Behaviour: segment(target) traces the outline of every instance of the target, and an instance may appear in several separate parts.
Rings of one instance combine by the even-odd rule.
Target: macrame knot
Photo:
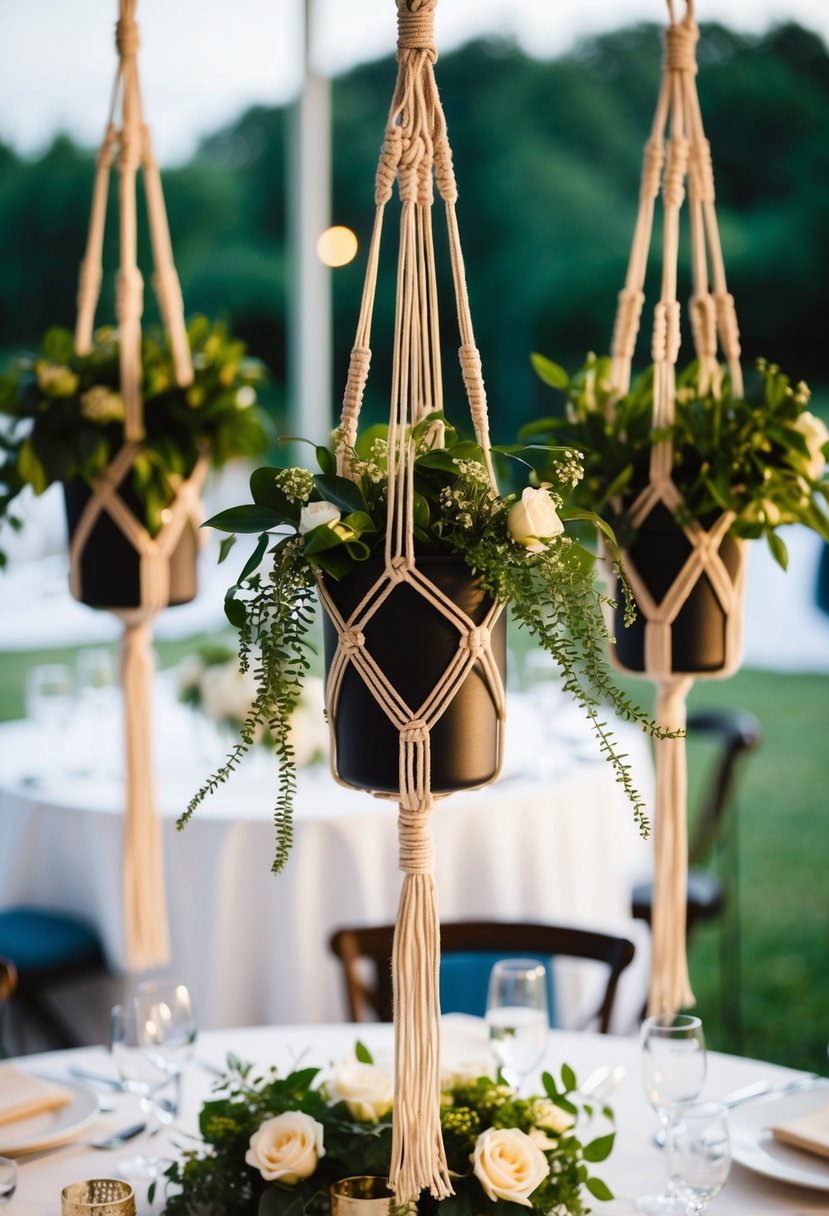
[[[459,643],[460,649],[469,651],[472,656],[477,658],[486,650],[490,643],[491,633],[486,625],[470,627],[461,637]]]
[[[660,139],[651,139],[646,144],[642,172],[640,190],[640,198],[644,200],[655,200],[659,193],[661,178],[665,157],[664,145]]]
[[[402,0],[398,0],[398,62],[405,62],[410,51],[425,51],[433,64],[437,61],[437,51],[434,44],[434,0]]]
[[[116,24],[116,46],[119,56],[122,60],[135,57],[140,45],[140,39],[138,25],[132,15],[126,14],[120,17]]]
[[[405,874],[425,874],[431,872],[433,865],[433,853],[431,825],[429,815],[431,804],[422,809],[407,809],[401,805],[398,815],[399,866]]]
[[[654,317],[651,352],[652,361],[656,363],[665,362],[667,351],[667,305],[661,301],[656,304],[654,311]]]
[[[703,138],[694,142],[691,152],[689,167],[689,172],[693,177],[694,189],[696,196],[700,201],[713,203],[715,199],[715,186],[710,144],[707,139]]]
[[[109,122],[106,129],[103,141],[99,150],[97,161],[98,166],[105,169],[110,169],[113,163],[115,145],[117,137],[117,131],[114,123]]]
[[[425,144],[421,137],[417,136],[413,139],[407,138],[402,139],[402,152],[398,169],[399,194],[403,202],[418,202],[420,169],[426,152]]]
[[[438,191],[444,202],[451,204],[456,203],[458,198],[457,185],[453,165],[451,148],[444,132],[435,140],[434,151],[435,178]]]
[[[699,36],[699,31],[695,22],[687,23],[670,25],[665,32],[665,66],[668,71],[683,71],[696,74],[697,70],[696,55],[696,46]]]
[[[395,124],[387,127],[380,155],[375,180],[375,203],[379,205],[390,200],[402,153],[402,130],[400,126]]]
[[[733,295],[728,292],[719,292],[714,295],[717,312],[717,321],[724,353],[729,360],[739,358],[741,350],[739,335],[739,330],[734,299]]]
[[[644,290],[624,289],[618,293],[618,307],[615,320],[612,347],[613,354],[628,359],[633,358],[645,296]]]
[[[476,432],[486,428],[487,399],[482,374],[482,367],[480,354],[476,346],[466,342],[459,349],[459,356],[463,379],[469,403],[471,413]]]
[[[709,292],[701,295],[694,295],[690,302],[690,313],[695,346],[700,356],[715,356],[717,339],[716,330],[716,308],[715,303]]]
[[[400,731],[400,737],[402,742],[408,745],[421,744],[427,742],[429,737],[429,728],[427,722],[423,719],[415,718],[410,720]]]
[[[386,566],[386,574],[389,580],[392,585],[397,585],[405,581],[408,568],[408,559],[404,556],[394,556]]]
[[[663,184],[663,195],[666,206],[681,207],[684,199],[684,179],[687,172],[689,153],[689,142],[685,137],[674,136],[668,142],[667,156]]]
[[[361,630],[345,629],[340,635],[340,646],[347,655],[352,656],[365,646],[365,635]]]

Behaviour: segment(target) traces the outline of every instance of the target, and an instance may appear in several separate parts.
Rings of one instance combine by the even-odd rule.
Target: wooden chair
[[[628,939],[581,929],[534,923],[480,922],[455,922],[441,925],[441,949],[443,958],[458,954],[496,954],[501,957],[531,957],[535,958],[568,957],[599,961],[607,965],[609,973],[603,998],[596,1014],[601,1033],[608,1031],[619,978],[634,956],[634,946]],[[356,1022],[376,1019],[392,1021],[392,986],[391,965],[394,925],[344,928],[334,933],[328,945],[343,965],[350,1018]],[[373,978],[366,980],[367,963],[373,965]]]
[[[0,957],[12,966],[16,975],[16,991],[11,999],[24,1020],[29,1019],[54,1047],[67,1048],[82,1045],[79,1037],[49,999],[51,988],[91,975],[108,973],[96,930],[79,918],[63,911],[21,906],[0,910]]]
[[[701,798],[701,802],[689,843],[689,864],[686,911],[686,935],[690,935],[698,924],[714,920],[722,914],[728,901],[729,888],[736,889],[739,870],[738,834],[734,823],[729,824],[728,819],[735,802],[735,782],[744,758],[757,749],[762,741],[762,729],[756,717],[746,710],[711,709],[689,713],[687,724],[688,737],[706,739],[716,744],[716,756]],[[732,1050],[739,1051],[741,1036],[739,1002],[739,920],[737,903],[733,901],[728,932],[723,933],[720,946],[720,988],[724,1022]],[[653,893],[653,883],[637,884],[632,893],[632,915],[651,924]],[[702,865],[717,846],[723,854],[723,877]]]

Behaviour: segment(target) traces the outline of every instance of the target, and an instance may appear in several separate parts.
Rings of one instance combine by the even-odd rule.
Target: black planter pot
[[[703,571],[671,627],[671,670],[677,674],[714,674],[730,666],[734,656],[728,653],[728,620],[707,575]],[[662,601],[688,558],[692,545],[667,508],[660,503],[648,515],[638,530],[636,540],[625,553],[625,560],[633,565],[657,604]],[[635,673],[645,672],[645,618],[640,608],[633,624],[626,628],[623,621],[623,606],[621,602],[615,612],[614,625],[616,645],[612,648],[614,663],[623,670]],[[737,580],[743,561],[740,542],[728,532],[720,543],[719,554],[733,582]],[[717,520],[716,516],[702,521],[708,528]]]
[[[433,689],[458,648],[458,631],[409,585],[399,584],[364,628],[367,649],[412,710],[416,711]],[[431,733],[432,792],[445,793],[484,784],[496,774],[498,749],[498,722],[496,708],[480,665],[476,663]],[[399,734],[351,663],[344,671],[335,724],[337,772],[350,785],[388,794],[399,790]],[[460,557],[418,557],[417,564],[422,573],[479,625],[492,605]],[[341,614],[347,619],[382,573],[382,559],[368,559],[340,582],[326,577],[325,586]],[[493,630],[492,647],[503,680],[506,668],[506,614],[502,612]],[[323,618],[326,668],[328,672],[337,644],[336,629],[325,612]]]
[[[80,601],[95,608],[128,609],[141,607],[140,586],[140,559],[137,552],[106,511],[101,510],[90,532],[80,558]],[[168,605],[173,606],[189,602],[195,598],[197,587],[196,565],[198,550],[196,530],[188,521],[170,558],[170,591]],[[85,481],[77,478],[63,485],[70,540],[93,492]],[[143,520],[143,507],[133,489],[130,471],[119,486],[119,496],[139,521]]]

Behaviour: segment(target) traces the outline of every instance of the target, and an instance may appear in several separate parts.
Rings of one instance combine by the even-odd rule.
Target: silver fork
[[[32,1156],[43,1156],[69,1148],[81,1146],[89,1147],[100,1150],[108,1150],[116,1148],[139,1135],[146,1129],[146,1123],[141,1122],[128,1126],[101,1139],[77,1139],[68,1141],[62,1144],[43,1148],[20,1154],[20,1158]]]

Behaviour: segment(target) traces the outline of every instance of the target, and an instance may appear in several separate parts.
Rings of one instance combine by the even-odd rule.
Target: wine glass
[[[727,1109],[718,1103],[681,1103],[672,1107],[667,1135],[667,1148],[670,1178],[676,1193],[687,1203],[688,1216],[701,1216],[710,1200],[719,1193],[728,1176],[731,1160],[731,1156]]]
[[[173,1107],[166,1112],[175,1117],[181,1105],[182,1074],[193,1057],[197,1035],[197,1028],[191,995],[185,984],[174,980],[151,980],[138,983],[134,1004],[143,1046],[148,1058],[175,1083],[175,1097]]]
[[[111,1053],[118,1072],[126,1090],[137,1095],[146,1116],[148,1139],[160,1130],[164,1120],[156,1099],[159,1092],[170,1081],[167,1072],[146,1053],[141,1022],[134,1007],[128,1004],[114,1006],[111,1011],[110,1038]],[[119,1170],[125,1177],[155,1178],[167,1167],[164,1158],[145,1153],[118,1162]]]
[[[27,717],[41,728],[43,749],[58,760],[58,768],[62,768],[66,753],[66,733],[71,723],[74,704],[74,691],[70,669],[65,664],[45,664],[32,666],[26,674],[25,703]]]
[[[0,1157],[0,1207],[7,1206],[14,1194],[17,1186],[18,1176],[18,1167],[16,1162],[10,1158]]]
[[[490,1043],[500,1068],[519,1093],[523,1081],[542,1059],[548,1038],[549,1020],[546,967],[536,959],[502,959],[493,966],[489,982],[486,1014]]]
[[[706,1059],[702,1022],[698,1016],[686,1014],[649,1016],[644,1022],[641,1030],[642,1072],[645,1095],[659,1117],[663,1136],[667,1131],[672,1105],[698,1097],[706,1076]],[[670,1183],[659,1195],[642,1196],[637,1202],[637,1210],[649,1216],[685,1216],[686,1207]]]

